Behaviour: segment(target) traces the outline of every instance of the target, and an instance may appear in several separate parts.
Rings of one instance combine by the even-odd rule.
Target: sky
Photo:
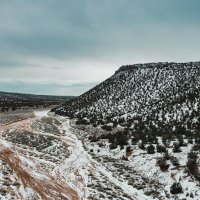
[[[20,92],[27,93],[57,95],[80,95],[112,75],[121,65],[138,63],[168,61],[180,62],[195,61],[200,61],[200,0],[47,0],[43,1],[39,0],[0,0],[0,91]]]

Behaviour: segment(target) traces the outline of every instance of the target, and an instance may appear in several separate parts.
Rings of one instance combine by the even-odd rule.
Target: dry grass
[[[33,111],[23,111],[19,112],[14,112],[0,113],[0,125],[6,125],[20,121],[30,118],[34,118],[35,117]]]

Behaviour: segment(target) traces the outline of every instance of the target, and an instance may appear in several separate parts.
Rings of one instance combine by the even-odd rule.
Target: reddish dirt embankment
[[[22,130],[32,131],[31,126],[31,124],[36,120],[35,116],[34,118],[27,119],[12,123],[4,125],[0,124],[0,131],[2,131],[12,129],[20,130],[24,129]]]
[[[15,171],[24,187],[25,188],[27,187],[32,189],[35,193],[35,197],[32,198],[34,199],[39,197],[43,200],[51,200],[49,199],[58,200],[66,200],[70,199],[74,200],[78,200],[80,199],[76,191],[74,190],[64,183],[59,182],[59,177],[53,177],[44,172],[40,167],[31,160],[30,161],[26,158],[18,155],[15,151],[7,147],[3,145],[5,144],[0,144],[0,159],[6,162],[10,167],[12,169]]]

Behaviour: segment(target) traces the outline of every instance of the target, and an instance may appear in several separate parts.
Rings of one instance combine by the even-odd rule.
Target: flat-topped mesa
[[[148,123],[157,124],[166,124],[166,127],[171,126],[177,126],[181,124],[186,127],[189,120],[195,130],[195,127],[200,127],[200,74],[200,62],[178,63],[173,63],[161,62],[159,63],[149,63],[143,64],[125,65],[119,68],[113,76],[112,76],[82,95],[63,104],[51,110],[57,114],[81,119],[86,118],[88,123],[102,124],[117,123],[121,126],[133,126],[140,121],[148,121]]]
[[[179,68],[192,67],[190,66],[196,67],[200,67],[200,62],[187,62],[183,63],[167,62],[156,62],[158,63],[153,62],[151,63],[141,63],[129,65],[122,65],[115,73],[115,74],[119,72],[126,71],[131,71],[141,68],[168,68],[172,69],[175,68]]]
[[[123,65],[115,72],[126,71],[127,71],[135,69],[144,68],[159,67],[163,67],[168,65],[170,63],[164,62],[160,62],[156,63],[141,63],[129,65]]]

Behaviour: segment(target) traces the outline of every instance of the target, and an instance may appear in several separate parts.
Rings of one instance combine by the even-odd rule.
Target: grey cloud
[[[200,4],[199,0],[170,0],[166,1],[154,0],[103,0],[99,1],[89,0],[61,0],[57,1],[53,0],[44,1],[38,0],[17,0],[13,1],[0,1],[0,71],[0,79],[5,81],[3,82],[11,81],[15,78],[24,82],[30,81],[42,84],[52,82],[81,82],[86,91],[87,87],[83,83],[103,80],[112,74],[121,64],[130,64],[138,62],[165,61],[188,61],[199,60],[200,42],[199,36],[200,34]]]

